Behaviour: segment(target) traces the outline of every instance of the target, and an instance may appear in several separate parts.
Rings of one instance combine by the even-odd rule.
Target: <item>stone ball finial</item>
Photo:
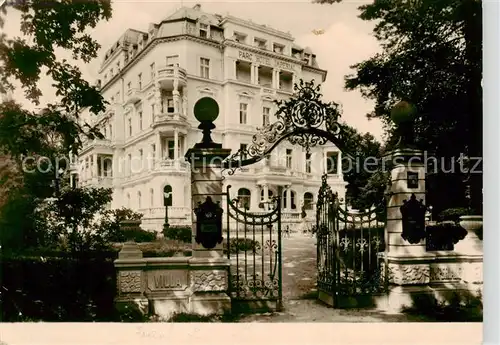
[[[219,113],[219,108],[218,104],[216,100],[210,97],[204,97],[199,99],[194,106],[194,115],[196,119],[200,122],[211,122],[215,121],[218,117]]]
[[[399,101],[392,109],[390,115],[392,121],[398,126],[398,125],[412,121],[416,116],[417,111],[414,105],[406,101]]]

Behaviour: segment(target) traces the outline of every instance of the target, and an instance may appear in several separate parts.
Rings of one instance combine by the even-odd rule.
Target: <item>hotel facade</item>
[[[165,217],[164,190],[172,190],[172,202],[168,209],[170,225],[187,225],[191,223],[191,170],[183,155],[203,137],[193,114],[194,103],[204,96],[212,97],[218,102],[220,111],[212,138],[234,152],[251,144],[253,136],[259,128],[275,121],[276,106],[273,101],[290,98],[293,94],[293,85],[301,79],[318,83],[325,81],[327,73],[318,67],[316,57],[310,49],[297,46],[290,34],[242,19],[203,12],[200,5],[190,8],[181,8],[159,23],[151,24],[146,32],[128,29],[107,51],[100,69],[98,84],[105,99],[109,104],[105,112],[96,116],[84,111],[80,119],[99,126],[105,139],[87,140],[78,156],[78,168],[73,173],[72,179],[81,186],[99,186],[113,188],[112,208],[127,207],[144,214],[142,228],[160,231]],[[237,196],[254,212],[265,212],[267,198],[277,195],[279,186],[283,187],[283,222],[292,228],[299,224],[301,208],[304,204],[311,221],[315,215],[315,203],[322,176],[326,171],[331,188],[345,198],[345,184],[341,171],[337,167],[342,155],[333,144],[314,148],[309,156],[301,147],[286,142],[279,145],[267,159],[225,176],[224,184],[231,185],[232,198]]]

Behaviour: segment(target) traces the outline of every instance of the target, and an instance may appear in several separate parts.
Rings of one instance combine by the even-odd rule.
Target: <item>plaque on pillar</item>
[[[425,219],[426,207],[423,203],[423,200],[417,200],[415,194],[412,194],[409,201],[405,200],[403,202],[404,204],[400,207],[400,211],[402,216],[402,238],[412,244],[416,244],[425,238]]]
[[[407,172],[407,187],[410,189],[414,189],[418,188],[419,185],[418,180],[419,177],[417,172]]]
[[[218,244],[222,243],[222,215],[223,211],[219,204],[212,201],[211,197],[208,196],[204,203],[199,203],[198,207],[195,209],[196,219],[196,232],[195,241],[207,249],[213,249]]]

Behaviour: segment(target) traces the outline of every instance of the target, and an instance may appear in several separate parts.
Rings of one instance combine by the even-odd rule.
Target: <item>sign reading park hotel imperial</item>
[[[297,71],[297,68],[295,64],[268,57],[255,54],[250,52],[238,50],[238,58],[241,60],[258,63],[258,64],[281,69],[292,71]]]

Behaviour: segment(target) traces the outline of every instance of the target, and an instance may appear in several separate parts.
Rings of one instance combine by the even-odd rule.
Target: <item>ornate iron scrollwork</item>
[[[295,96],[287,100],[274,101],[278,107],[276,114],[277,121],[262,128],[257,128],[258,132],[253,136],[252,143],[245,149],[240,149],[225,160],[223,165],[230,175],[234,174],[236,169],[258,162],[264,158],[281,142],[287,138],[290,143],[299,145],[305,148],[308,154],[311,148],[319,145],[323,145],[330,141],[337,145],[340,149],[344,148],[343,141],[343,127],[338,121],[340,114],[340,105],[334,102],[326,103],[321,100],[320,85],[315,85],[314,80],[307,82],[300,80],[299,84],[294,85]]]

